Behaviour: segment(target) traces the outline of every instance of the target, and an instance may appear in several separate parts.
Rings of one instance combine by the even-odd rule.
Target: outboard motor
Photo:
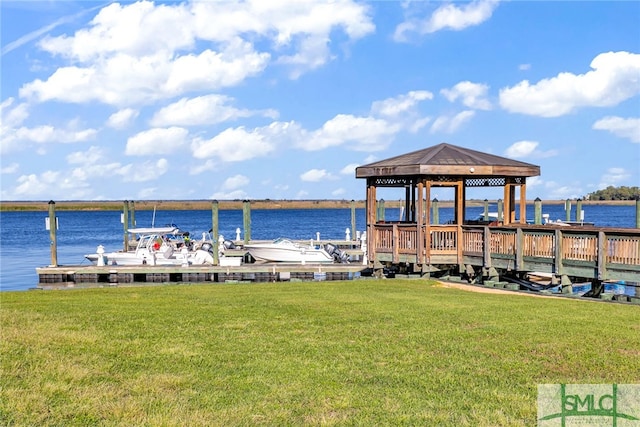
[[[229,240],[224,240],[223,244],[226,249],[235,249],[236,247],[236,246],[233,241]]]
[[[332,256],[335,262],[344,263],[345,263],[349,262],[349,257],[346,253],[342,251],[336,246],[332,244],[328,243],[326,243],[324,248],[327,252],[328,254]]]
[[[204,242],[199,249],[206,251],[212,254],[213,252],[213,246],[211,243],[207,242]]]

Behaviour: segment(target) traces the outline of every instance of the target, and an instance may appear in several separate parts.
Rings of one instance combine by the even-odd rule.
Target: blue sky
[[[172,2],[2,1],[1,7],[1,200],[290,199],[365,199],[365,181],[355,178],[355,167],[444,142],[540,165],[542,175],[528,180],[527,198],[558,199],[577,198],[607,186],[640,186],[640,1],[569,1],[373,2],[335,1]],[[499,191],[469,197],[501,197]]]

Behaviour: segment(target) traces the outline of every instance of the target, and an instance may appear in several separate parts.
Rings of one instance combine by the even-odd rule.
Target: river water
[[[0,212],[0,291],[28,290],[37,286],[38,280],[35,268],[51,264],[49,231],[45,230],[45,219],[49,217],[47,211],[35,212]],[[97,245],[103,245],[107,251],[120,250],[123,244],[123,226],[121,222],[121,211],[58,211],[57,260],[59,265],[90,265],[83,255],[95,252]],[[266,240],[284,237],[303,240],[316,238],[318,232],[323,240],[344,239],[346,229],[351,227],[351,209],[285,209],[281,210],[251,210],[251,239]],[[175,224],[197,239],[212,228],[212,214],[210,210],[186,210],[182,211],[135,211],[137,227],[163,226],[167,224]],[[603,227],[635,227],[635,206],[586,205],[584,220]],[[218,214],[219,233],[227,239],[235,240],[238,227],[242,240],[243,210],[220,210]],[[543,206],[543,213],[548,213],[551,220],[566,219],[564,204]],[[356,209],[356,230],[362,232],[365,228],[365,213],[363,209]],[[453,218],[453,208],[439,208],[440,224]],[[386,208],[385,220],[400,220],[401,211],[396,208]],[[483,207],[467,208],[466,217],[473,220],[483,214]],[[527,218],[534,218],[533,206],[528,206]],[[497,211],[496,206],[491,206],[490,211]]]

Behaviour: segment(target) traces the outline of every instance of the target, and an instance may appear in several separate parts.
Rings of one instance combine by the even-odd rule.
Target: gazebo
[[[366,179],[366,210],[368,261],[371,267],[380,268],[387,264],[411,264],[424,271],[429,265],[444,264],[462,264],[462,233],[465,225],[466,189],[473,187],[504,187],[504,216],[498,220],[502,227],[516,222],[516,207],[519,207],[519,223],[526,223],[526,178],[541,175],[539,166],[465,148],[445,143],[441,143],[424,149],[361,166],[356,168],[356,178]],[[377,217],[377,188],[404,188],[406,220],[390,222]],[[434,187],[449,187],[454,189],[454,219],[447,224],[432,224],[430,215],[431,207],[431,192]],[[516,189],[519,189],[519,200],[516,200]]]

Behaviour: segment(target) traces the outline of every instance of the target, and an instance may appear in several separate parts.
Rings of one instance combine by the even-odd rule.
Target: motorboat
[[[86,259],[97,265],[198,265],[213,264],[213,256],[204,244],[200,245],[194,245],[192,249],[185,244],[178,246],[168,236],[175,235],[176,227],[168,227],[132,228],[127,231],[138,236],[135,250],[127,251],[105,252],[103,246],[99,245],[95,253],[85,255]]]
[[[256,261],[271,262],[310,263],[321,263],[348,262],[348,255],[338,249],[335,245],[329,244],[322,245],[313,243],[313,240],[307,245],[294,242],[289,239],[280,237],[271,242],[246,244],[244,247],[248,252]]]

